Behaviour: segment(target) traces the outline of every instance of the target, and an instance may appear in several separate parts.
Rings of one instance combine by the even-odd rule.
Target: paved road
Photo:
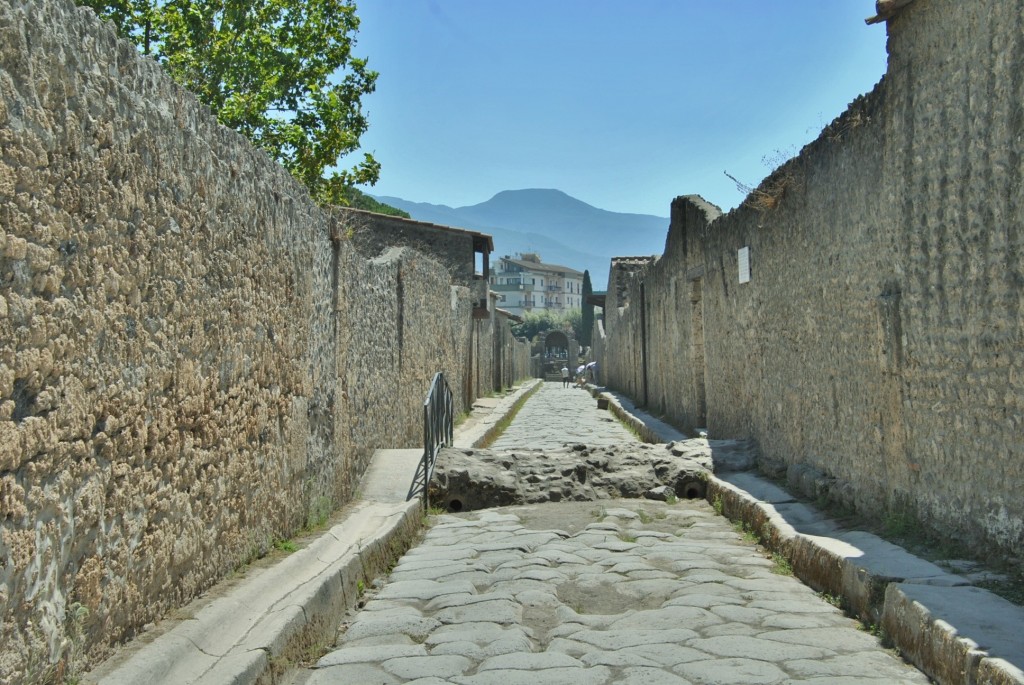
[[[815,683],[837,685],[928,682],[927,678],[881,646],[878,640],[783,570],[701,499],[668,504],[635,499],[520,506],[436,517],[422,542],[407,553],[361,611],[340,627],[338,643],[312,668],[294,674],[292,684],[391,683],[493,685],[660,683]],[[621,426],[608,424],[592,399],[581,391],[548,384],[525,405],[505,438],[506,446],[525,447],[607,439]]]
[[[510,426],[490,447],[495,450],[523,448],[541,449],[552,447],[560,447],[565,443],[582,443],[595,446],[635,441],[635,437],[607,411],[596,409],[596,400],[588,391],[573,387],[563,388],[561,382],[546,382],[523,406]]]

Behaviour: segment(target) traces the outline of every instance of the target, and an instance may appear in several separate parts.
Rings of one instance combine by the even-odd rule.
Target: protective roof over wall
[[[382,214],[354,208],[345,209],[352,212],[385,217],[389,220],[403,223],[412,227],[456,234],[464,234],[472,237],[474,251],[490,253],[494,251],[493,236],[468,229],[443,225],[387,214]]]

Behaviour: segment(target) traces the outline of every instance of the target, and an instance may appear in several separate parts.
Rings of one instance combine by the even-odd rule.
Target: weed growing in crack
[[[717,515],[722,516],[724,511],[724,504],[722,496],[719,494],[717,494],[714,499],[712,503],[713,508]]]
[[[792,567],[788,559],[778,553],[773,553],[771,556],[773,562],[773,566],[771,572],[778,575],[786,575],[790,576],[794,575]]]

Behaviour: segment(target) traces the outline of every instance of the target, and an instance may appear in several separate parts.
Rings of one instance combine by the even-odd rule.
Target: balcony
[[[490,287],[493,292],[501,292],[520,291],[526,288],[521,284],[495,284]]]

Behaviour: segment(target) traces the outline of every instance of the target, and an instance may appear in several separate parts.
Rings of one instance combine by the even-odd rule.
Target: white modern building
[[[498,296],[498,307],[520,316],[527,312],[551,311],[556,314],[582,308],[582,296],[583,272],[565,266],[542,263],[538,253],[521,253],[514,258],[507,255],[498,259],[490,275],[491,291]]]

